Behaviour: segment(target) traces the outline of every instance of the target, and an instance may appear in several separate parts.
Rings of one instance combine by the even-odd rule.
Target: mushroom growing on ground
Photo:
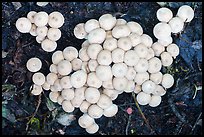
[[[93,105],[90,105],[88,109],[88,113],[92,118],[96,119],[100,118],[103,114],[103,109],[97,105],[95,104],[91,104]]]
[[[114,17],[110,14],[103,14],[99,19],[99,23],[101,28],[103,28],[105,30],[110,30],[115,26],[117,19],[116,21],[116,17]]]
[[[56,28],[56,29],[61,27],[64,23],[64,19],[63,15],[59,12],[57,11],[55,11],[49,14],[49,18],[48,23],[50,27],[55,28]]]
[[[106,81],[111,80],[113,76],[112,71],[110,66],[106,65],[99,65],[98,67],[97,65],[96,72],[96,76],[102,81]]]
[[[66,47],[63,51],[63,55],[66,60],[71,61],[76,58],[77,58],[79,54],[77,49],[75,47],[69,46],[70,47]]]
[[[173,14],[171,10],[165,7],[161,7],[163,8],[158,9],[156,15],[158,20],[162,22],[169,22],[169,21],[173,16]]]
[[[175,60],[176,56],[180,55],[179,54],[179,47],[175,44],[171,43],[173,44],[168,45],[166,49],[167,51],[167,53],[168,51]]]
[[[148,94],[153,93],[156,88],[156,84],[152,81],[150,80],[145,81],[142,85],[142,91]]]
[[[164,88],[168,88],[172,87],[174,83],[174,79],[172,75],[168,74],[164,74],[162,80],[162,82],[161,83]]]
[[[16,27],[18,30],[19,31],[22,33],[29,33],[29,32],[31,29],[32,25],[29,19],[25,18],[26,17],[23,17],[19,18],[16,22]]]
[[[47,25],[48,21],[48,14],[46,12],[42,11],[37,13],[36,13],[34,17],[34,24],[39,27],[42,27]]]
[[[147,105],[151,100],[151,95],[144,92],[139,92],[136,98],[137,102],[141,105]]]
[[[27,61],[26,65],[27,69],[31,72],[36,72],[40,70],[42,66],[42,63],[40,59],[35,57],[31,58]]]
[[[194,15],[194,11],[191,7],[187,5],[184,5],[180,7],[177,12],[177,16],[180,17],[183,21],[184,22],[189,22],[193,19]]]
[[[91,19],[89,20],[85,23],[84,28],[87,33],[89,33],[93,30],[100,27],[99,22],[95,19]]]
[[[40,85],[32,84],[34,85],[30,87],[32,88],[31,92],[33,95],[37,95],[41,94],[41,93],[43,90],[41,86]]]
[[[111,98],[104,94],[101,94],[99,100],[98,99],[97,105],[103,109],[105,109],[111,106],[112,105],[112,101]]]
[[[87,128],[92,125],[95,121],[95,120],[86,113],[84,113],[78,120],[79,125],[83,128]]]
[[[96,88],[88,87],[85,91],[85,98],[88,102],[92,104],[97,102],[98,101],[100,97],[100,93],[98,89]]]
[[[153,95],[152,94],[151,99],[149,103],[150,106],[153,107],[157,107],[161,102],[161,96],[157,96]]]
[[[71,83],[74,88],[79,88],[83,86],[86,82],[87,78],[87,73],[85,71],[81,70],[78,70],[72,74],[70,78]]]
[[[45,82],[45,77],[43,73],[39,72],[35,73],[32,77],[32,81],[37,85],[38,85],[42,86]]]
[[[87,133],[88,132],[90,134],[94,134],[95,133],[99,130],[99,126],[94,122],[93,124],[85,129]]]
[[[156,24],[153,29],[153,33],[156,38],[159,39],[165,39],[167,37],[171,36],[172,29],[171,29],[170,25],[164,22],[162,22],[157,24]]]
[[[42,41],[41,46],[43,50],[47,52],[51,52],[55,50],[57,47],[57,43],[54,41],[47,39],[46,39]]]
[[[74,33],[75,37],[79,39],[83,39],[87,37],[87,32],[86,32],[84,27],[84,23],[80,23],[76,25],[74,29]]]
[[[61,36],[61,31],[59,29],[53,28],[49,28],[48,33],[47,31],[47,36],[50,40],[55,41],[59,40]]]
[[[160,55],[161,57],[161,59],[162,65],[166,67],[166,66],[170,66],[173,62],[173,59],[170,53],[168,52],[164,52]]]
[[[104,110],[103,114],[105,115],[103,116],[109,117],[113,117],[118,111],[118,106],[116,104],[112,104],[112,105],[105,109]]]
[[[182,19],[178,17],[176,17],[172,18],[169,22],[170,23],[168,23],[171,28],[171,32],[174,33],[178,33],[182,31],[184,26],[184,23]]]
[[[97,28],[93,30],[88,34],[87,39],[88,37],[88,42],[91,44],[95,43],[100,44],[104,41],[106,37],[106,33],[104,29],[100,28]]]

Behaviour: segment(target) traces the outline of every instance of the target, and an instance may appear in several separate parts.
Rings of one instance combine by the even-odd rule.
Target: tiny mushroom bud
[[[103,92],[103,94],[105,94],[111,98],[111,100],[115,100],[118,96],[118,94],[117,90],[111,89],[105,89],[104,87]]]
[[[169,22],[169,21],[173,16],[173,14],[171,10],[165,7],[161,7],[163,8],[158,9],[156,15],[158,20],[162,22]]]
[[[93,59],[89,60],[88,65],[89,70],[92,71],[96,71],[97,66],[99,65],[97,61],[98,60],[91,60]]]
[[[164,90],[164,89],[161,85],[157,85],[156,88],[152,94],[154,94],[152,95],[162,96],[166,94],[166,90]]]
[[[36,31],[37,35],[38,36],[43,38],[47,36],[48,28],[45,26],[41,26],[43,27],[37,27]]]
[[[100,97],[100,93],[98,89],[96,88],[89,87],[89,89],[88,87],[85,91],[85,95],[84,93],[85,98],[88,102],[92,104],[97,102],[98,101]]]
[[[116,114],[118,111],[118,106],[116,104],[112,104],[112,105],[105,109],[104,110],[104,116],[109,117],[113,117],[115,114],[116,116]]]
[[[55,28],[60,28],[64,23],[64,18],[62,14],[59,12],[55,11],[49,14],[49,19],[48,23],[50,27]]]
[[[87,51],[88,56],[92,59],[97,59],[97,57],[100,51],[103,49],[101,45],[99,44],[92,44],[88,46]]]
[[[61,31],[59,29],[53,28],[49,28],[48,33],[47,31],[47,36],[50,40],[55,41],[59,40],[61,36]]]
[[[57,43],[54,41],[47,39],[46,39],[42,41],[41,46],[43,50],[47,52],[51,52],[55,50],[57,47]]]
[[[115,16],[114,18],[111,14],[106,14],[102,15],[99,19],[99,21],[100,27],[104,29],[105,30],[111,30],[115,25],[117,21]]]
[[[127,73],[126,73],[125,77],[129,80],[133,80],[134,79],[136,75],[136,71],[135,71],[134,67],[128,67]]]
[[[160,71],[162,66],[161,60],[159,58],[155,57],[154,57],[149,60],[148,61],[149,64],[147,65],[149,66],[148,71],[150,73],[155,73]]]
[[[69,113],[74,111],[74,106],[72,106],[71,102],[68,100],[64,100],[62,103],[62,107],[64,111]]]
[[[55,64],[51,64],[49,68],[50,72],[58,74],[56,73],[58,73],[57,69],[57,65]]]
[[[63,60],[64,60],[64,57],[62,51],[58,50],[59,51],[55,51],[52,55],[52,60],[53,64],[57,65],[57,64]]]
[[[131,21],[127,23],[127,26],[130,28],[131,32],[136,33],[139,35],[142,35],[143,34],[143,30],[140,24],[136,22],[132,21]]]
[[[158,39],[158,41],[157,42],[161,44],[161,45],[165,47],[172,43],[173,41],[172,37],[170,36],[162,39]]]
[[[92,118],[96,119],[100,118],[103,114],[103,109],[97,105],[95,104],[91,105],[90,105],[88,109],[88,113]]]
[[[30,87],[32,87],[31,93],[34,95],[38,95],[41,94],[41,93],[43,90],[41,86],[40,85],[32,84],[34,85]]]
[[[58,78],[57,74],[53,73],[49,73],[46,77],[46,82],[47,80],[48,84],[53,85],[54,83]]]
[[[112,72],[115,77],[124,77],[126,75],[128,68],[126,64],[124,63],[115,63],[117,64],[113,64],[112,68]]]
[[[151,95],[144,92],[139,92],[136,98],[137,102],[141,105],[147,105],[151,100]]]
[[[137,85],[142,85],[143,82],[149,79],[149,73],[145,71],[146,72],[143,72],[137,73],[134,79],[134,81],[135,81]]]
[[[27,61],[26,65],[27,69],[31,72],[36,72],[40,70],[42,66],[42,63],[40,59],[35,57],[31,58]]]
[[[162,65],[166,67],[166,66],[170,66],[173,62],[173,59],[170,53],[168,52],[164,52],[160,55],[161,57],[161,59]]]
[[[35,11],[30,11],[29,13],[28,11],[27,18],[31,21],[29,22],[34,23],[34,18],[35,14],[38,12]],[[36,24],[32,24],[34,25]]]
[[[152,95],[151,99],[149,103],[149,104],[151,107],[155,107],[159,106],[159,105],[161,102],[161,96],[158,96]]]
[[[37,36],[37,28],[35,24],[32,24],[31,28],[29,32],[32,36]]]
[[[81,104],[79,108],[81,112],[86,113],[87,112],[89,107],[91,104],[92,103],[88,103],[90,102],[84,100]]]
[[[139,56],[137,55],[135,50],[130,50],[126,51],[126,52],[124,56],[124,60],[125,64],[127,64],[129,66],[134,66],[138,63],[139,59]]]
[[[74,70],[75,71],[81,69],[82,64],[82,60],[77,58],[73,59],[71,62],[73,71]]]
[[[65,76],[60,79],[60,83],[61,87],[65,89],[72,88],[71,81],[70,80],[70,76]]]
[[[46,12],[42,11],[37,13],[36,13],[34,17],[34,24],[39,27],[42,27],[47,25],[48,21],[48,14]]]
[[[161,72],[157,72],[155,73],[151,73],[150,76],[150,80],[151,80],[156,84],[160,84],[162,80],[162,76],[163,76]]]
[[[125,51],[119,48],[117,48],[113,50],[111,54],[112,56],[112,61],[115,63],[120,63],[124,61],[124,57]]]
[[[134,47],[134,49],[137,55],[141,58],[146,58],[146,57],[148,53],[148,48],[143,44],[138,44],[138,45]]]
[[[88,56],[87,51],[88,47],[83,47],[85,48],[81,48],[79,51],[79,58],[84,62],[85,62],[89,61],[90,57]]]
[[[137,71],[135,72],[140,72],[138,73],[143,72],[144,72],[148,70],[149,66],[148,65],[148,61],[145,59],[140,59],[136,65],[135,64],[134,69]]]
[[[156,88],[156,84],[152,81],[150,80],[145,81],[142,85],[142,89],[143,91],[144,92],[148,94],[152,93]]]
[[[153,51],[154,49],[155,56],[160,56],[160,55],[165,49],[165,47],[158,42],[155,42],[152,46]]]
[[[95,72],[92,72],[88,74],[87,79],[87,85],[91,87],[98,88],[100,88],[102,84],[102,81],[97,77]]]
[[[32,80],[36,85],[40,85],[40,86],[44,84],[45,82],[45,78],[44,74],[40,73],[42,72],[38,72],[36,73],[32,76]]]
[[[104,94],[101,94],[101,95],[97,103],[97,105],[103,109],[105,109],[109,107],[113,104],[111,98]]]
[[[93,118],[86,113],[84,113],[78,120],[79,125],[83,128],[86,128],[90,126],[95,122],[94,118]]]
[[[100,65],[110,65],[112,62],[111,52],[108,50],[102,50],[98,53],[97,60]]]
[[[194,15],[194,11],[191,7],[187,5],[184,5],[182,6],[178,9],[177,16],[181,18],[184,22],[189,22],[193,19]]]
[[[168,88],[172,87],[174,83],[174,79],[172,75],[168,74],[164,74],[162,80],[162,82],[161,83],[164,88]]]
[[[107,50],[112,51],[117,48],[117,40],[114,38],[108,38],[104,41],[103,46],[103,48]]]
[[[63,76],[66,75],[70,74],[72,70],[72,66],[70,62],[66,60],[63,60],[59,62],[57,66],[58,73]]]
[[[93,30],[100,27],[99,24],[99,22],[95,19],[91,19],[89,20],[85,23],[84,28],[87,33],[89,33]]]
[[[128,80],[124,77],[115,77],[113,80],[113,86],[115,89],[120,91],[125,89],[128,83]]]
[[[90,134],[94,134],[95,133],[99,130],[99,126],[94,122],[93,124],[85,129],[87,133],[88,132]]]
[[[87,37],[87,32],[86,32],[84,27],[84,23],[80,23],[76,25],[74,29],[74,34],[76,38],[81,39],[85,39],[83,38]]]
[[[79,54],[77,49],[75,47],[69,46],[70,47],[66,47],[63,51],[63,55],[66,60],[71,61],[76,58],[77,58]]]
[[[95,43],[100,44],[104,41],[106,37],[106,33],[104,29],[100,28],[98,28],[93,30],[88,34],[88,36],[87,37],[90,44],[91,44]]]
[[[128,37],[122,37],[118,39],[118,47],[124,50],[125,51],[127,51],[131,49],[132,47],[131,39]]]
[[[141,37],[141,36],[136,33],[132,33],[128,36],[131,40],[132,46],[134,47],[142,42]]]
[[[131,32],[130,28],[126,25],[118,25],[113,28],[112,33],[113,37],[118,38],[116,39],[123,37],[129,36],[129,35]]]
[[[118,20],[116,21],[116,25],[124,25],[128,22],[127,21],[121,18],[115,20]]]
[[[150,48],[152,46],[153,42],[152,38],[148,35],[146,34],[142,34],[141,37],[141,43],[143,43],[146,47]]]
[[[87,78],[87,73],[85,71],[81,70],[78,70],[72,74],[70,78],[71,83],[74,88],[79,88],[83,86],[86,82]]]
[[[159,39],[165,39],[167,37],[171,36],[171,29],[170,25],[164,22],[159,22],[161,23],[156,24],[153,29],[153,33],[156,38]]]
[[[179,55],[179,47],[175,44],[171,44],[169,45],[168,45],[166,49],[168,53],[169,52],[171,54],[173,58],[177,58],[175,57]]]
[[[25,18],[26,17],[23,17],[19,18],[16,22],[16,28],[17,28],[19,32],[24,33],[29,33],[29,32],[31,29],[32,25],[29,19]]]
[[[74,97],[74,89],[63,89],[61,92],[61,96],[66,100],[72,100]]]
[[[169,22],[169,24],[171,28],[171,32],[174,33],[178,33],[182,31],[184,27],[184,22],[181,18],[177,17],[172,18]]]
[[[60,93],[58,92],[50,92],[49,95],[49,97],[52,102],[57,102],[57,99],[59,95],[60,97]]]

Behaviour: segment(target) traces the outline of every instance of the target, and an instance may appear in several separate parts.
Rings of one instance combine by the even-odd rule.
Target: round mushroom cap
[[[112,33],[113,37],[117,38],[117,39],[122,37],[126,37],[130,35],[131,31],[129,27],[126,25],[118,25],[114,27],[112,31]]]
[[[79,58],[84,62],[86,62],[90,60],[90,58],[88,54],[87,55],[87,51],[88,47],[83,47],[85,48],[81,48],[79,51]],[[82,64],[83,64],[83,63],[82,62]]]
[[[151,95],[144,92],[139,92],[136,98],[137,102],[141,105],[147,105],[151,100]]]
[[[49,99],[53,102],[57,102],[57,99],[59,95],[60,97],[60,93],[58,92],[53,92],[53,91],[49,93]]]
[[[160,84],[162,80],[162,76],[163,76],[161,72],[156,72],[158,73],[151,73],[150,76],[150,80],[151,80],[156,84]]]
[[[27,18],[29,19],[31,23],[34,23],[34,17],[37,12],[35,11],[30,11],[29,13],[28,11]],[[36,24],[31,24],[34,25]]]
[[[36,13],[34,17],[34,24],[39,27],[42,27],[47,25],[48,21],[48,14],[46,12],[42,11],[37,13]]]
[[[142,85],[142,88],[143,92],[147,93],[148,94],[153,93],[156,88],[156,84],[152,81],[150,80],[145,81]]]
[[[29,32],[32,36],[37,36],[37,28],[35,24],[32,24],[31,28]]]
[[[153,29],[153,33],[156,38],[159,39],[165,39],[167,37],[171,36],[171,32],[172,32],[170,25],[166,23],[162,22],[161,22],[157,24],[156,24]]]
[[[119,48],[114,49],[111,53],[112,59],[112,61],[115,63],[120,63],[124,61],[124,57],[125,51]]]
[[[61,87],[65,89],[72,88],[71,81],[70,80],[70,76],[65,76],[60,79],[60,83]]]
[[[84,93],[86,89],[86,87],[82,86],[84,87],[78,88],[76,88],[75,91],[74,97],[71,101],[72,105],[76,108],[79,108],[81,104],[85,99],[85,93]]]
[[[104,94],[101,94],[99,100],[98,99],[97,105],[103,109],[105,109],[109,107],[113,104],[111,98]]]
[[[88,132],[90,134],[94,134],[95,133],[99,130],[99,126],[94,122],[93,124],[85,129],[87,133]]]
[[[77,58],[79,54],[77,49],[75,47],[69,46],[70,47],[66,47],[63,51],[63,55],[66,60],[71,61],[76,58]]]
[[[145,71],[145,72],[136,73],[134,80],[135,81],[137,85],[142,85],[143,82],[149,79],[149,73]]]
[[[90,116],[86,113],[84,113],[78,120],[79,125],[83,128],[86,128],[90,126],[94,123],[95,123],[95,120]]]
[[[42,72],[38,72],[36,73],[32,76],[32,80],[36,85],[40,85],[40,86],[44,84],[45,82],[45,78],[44,74],[40,73]]]
[[[107,81],[103,81],[102,84],[102,86],[106,89],[114,89],[113,84],[113,80],[111,79]]]
[[[174,83],[174,79],[172,75],[168,74],[164,74],[162,80],[161,84],[162,84],[163,87],[168,89],[168,88],[172,87]]]
[[[72,74],[70,78],[72,86],[75,88],[79,88],[83,86],[84,85],[85,85],[87,78],[87,73],[85,71],[81,70],[78,70]]]
[[[184,22],[189,22],[193,19],[194,15],[194,11],[191,7],[187,5],[184,5],[182,6],[178,9],[177,16],[181,18],[183,21]]]
[[[71,101],[67,100],[64,100],[62,103],[62,107],[64,111],[69,113],[74,111],[74,106],[72,106]]]
[[[81,69],[87,73],[91,72],[90,71],[88,65],[88,61],[82,61],[82,64]]]
[[[118,20],[116,21],[116,25],[124,25],[128,22],[124,19],[120,18],[115,20]]]
[[[105,94],[111,98],[111,100],[115,100],[117,98],[118,94],[117,90],[112,89],[108,89],[104,88],[102,93]]]
[[[57,65],[55,64],[51,64],[49,68],[50,72],[58,74],[56,73],[58,73],[57,69]]]
[[[148,70],[149,66],[148,65],[148,61],[145,59],[139,59],[138,63],[134,66],[134,70],[135,68],[136,72],[140,72],[138,73],[143,72],[144,72]]]
[[[135,82],[132,80],[128,80],[128,82],[126,88],[123,90],[127,93],[129,93],[134,91],[135,86]]]
[[[132,47],[131,39],[128,37],[122,37],[120,38],[119,38],[117,43],[118,47],[124,50],[125,51],[127,51],[131,49]]]
[[[104,29],[100,28],[98,28],[93,30],[88,34],[87,39],[88,37],[88,42],[91,44],[96,43],[100,44],[104,41],[106,37],[106,33]]]
[[[115,77],[124,77],[126,75],[128,68],[126,64],[124,63],[117,63],[113,64],[112,68],[112,72]]]
[[[99,19],[99,21],[100,27],[104,29],[105,30],[111,30],[115,25],[117,21],[115,16],[114,18],[111,14],[106,14],[102,15]]]
[[[165,7],[161,7],[163,8],[158,9],[156,15],[158,20],[162,22],[169,22],[169,21],[173,16],[173,14],[171,10]]]
[[[97,60],[100,65],[110,65],[112,62],[111,52],[108,50],[102,50],[98,53]]]
[[[84,26],[86,32],[89,33],[93,30],[100,27],[98,20],[94,19],[91,19],[87,21]]]
[[[161,60],[159,58],[155,57],[154,57],[148,60],[148,62],[149,63],[148,66],[149,66],[148,71],[150,73],[156,73],[160,71],[162,66]]]
[[[173,59],[170,53],[168,52],[164,52],[160,55],[161,57],[161,59],[162,65],[166,67],[166,66],[170,66],[173,62]]]
[[[74,29],[74,34],[77,39],[85,39],[83,38],[87,37],[87,32],[85,30],[84,25],[86,24],[82,23],[80,23],[76,25]]]
[[[91,87],[98,88],[100,88],[102,84],[102,81],[97,77],[95,72],[92,72],[88,74],[87,79],[87,85]]]
[[[141,36],[136,33],[132,33],[128,36],[130,39],[133,47],[134,47],[142,42],[141,37]]]
[[[146,57],[148,53],[148,49],[145,45],[141,43],[141,44],[136,45],[134,48],[135,51],[137,55],[141,58],[146,58]]]
[[[117,40],[114,38],[108,38],[104,41],[103,46],[103,48],[107,50],[112,51],[117,48]]]
[[[172,37],[170,36],[168,37],[167,37],[163,39],[158,39],[158,41],[156,41],[165,47],[172,43],[173,41]]]
[[[55,51],[52,55],[52,63],[56,65],[58,65],[58,63],[62,61],[63,59],[64,61],[64,57],[62,51],[58,50],[59,51]]]
[[[89,40],[85,40],[81,45],[81,48],[85,48],[86,47],[87,49],[90,44],[88,41]]]
[[[57,79],[57,81],[56,79],[54,83],[52,87],[51,85],[51,91],[61,91],[62,89],[61,85],[60,84],[60,79]]]
[[[116,116],[116,114],[118,111],[118,106],[116,104],[112,104],[112,105],[105,109],[104,110],[104,114],[103,112],[104,116],[109,117],[113,117],[115,114]]]
[[[158,42],[155,42],[152,46],[153,51],[154,49],[155,56],[160,56],[160,55],[163,51],[164,53],[165,47]]]
[[[161,96],[158,96],[152,95],[151,99],[149,103],[149,104],[151,107],[155,107],[159,106],[159,105],[161,102]]]
[[[141,37],[141,43],[143,43],[146,47],[150,48],[152,46],[153,42],[152,38],[148,35],[146,34],[142,34]]]
[[[49,19],[48,23],[50,27],[55,28],[60,28],[64,23],[64,18],[62,14],[59,12],[55,11],[49,14]]]
[[[157,85],[156,88],[152,94],[158,96],[162,96],[166,94],[166,90],[164,90],[164,89],[161,85]]]
[[[113,80],[113,86],[115,89],[120,91],[125,89],[128,83],[128,80],[124,77],[115,77]]]
[[[59,97],[58,95],[57,102],[59,105],[62,105],[62,103],[64,100],[64,99],[61,95]]]
[[[41,27],[37,27],[36,31],[37,35],[38,36],[43,38],[47,36],[48,28],[45,26]]]
[[[182,31],[184,27],[184,22],[181,18],[177,17],[172,18],[169,22],[169,26],[171,27],[171,32],[174,33],[178,33]]]
[[[34,85],[30,87],[32,87],[31,93],[34,95],[38,95],[41,94],[42,90],[43,92],[42,86],[34,84],[32,84]]]
[[[171,43],[173,44],[168,45],[166,49],[168,53],[169,52],[170,53],[172,57],[177,58],[175,57],[179,55],[179,47],[175,44]]]
[[[46,37],[44,37],[36,36],[36,42],[40,44],[40,42],[41,44],[43,40],[44,41]]]
[[[54,83],[58,78],[57,74],[53,73],[49,73],[46,77],[46,82],[47,80],[48,84],[53,85]]]
[[[104,65],[99,65],[98,67],[97,65],[96,72],[96,76],[102,81],[106,81],[111,80],[113,76],[112,71],[110,66]]]
[[[29,33],[29,32],[31,29],[32,25],[29,19],[25,18],[26,17],[22,17],[18,19],[15,24],[16,24],[16,28],[17,28],[19,32],[24,33]]]
[[[51,52],[55,50],[57,47],[57,43],[54,41],[50,40],[46,38],[46,39],[42,41],[41,46],[43,50],[47,52]]]
[[[61,96],[66,100],[72,100],[74,97],[74,89],[63,89],[61,92]]]
[[[125,77],[129,80],[133,80],[134,79],[136,75],[136,71],[135,71],[134,67],[128,67],[127,73],[126,73]]]
[[[40,59],[35,57],[31,58],[27,61],[26,65],[27,69],[31,72],[36,72],[40,70],[42,66],[42,63]]]
[[[61,36],[61,31],[59,29],[53,28],[49,28],[48,33],[47,31],[47,36],[50,40],[55,41],[59,40]]]
[[[93,59],[97,59],[97,57],[100,51],[103,50],[102,46],[99,44],[90,44],[87,49],[87,53],[90,58]]]
[[[77,58],[76,58],[71,61],[72,67],[73,70],[76,71],[80,69],[81,69],[82,65],[82,60]]]
[[[136,84],[133,92],[137,94],[140,92],[141,92],[142,88],[141,90],[141,85]]]
[[[132,21],[131,21],[127,23],[127,26],[130,28],[131,32],[135,33],[139,35],[142,35],[143,34],[143,30],[140,24],[136,22]]]
[[[36,3],[37,5],[42,7],[47,5],[49,2],[38,2]]]
[[[57,66],[58,73],[63,76],[66,75],[70,74],[72,70],[72,66],[70,62],[71,61],[63,60],[59,62]]]
[[[87,101],[85,99],[81,104],[79,108],[81,112],[86,113],[87,112],[89,107],[89,106],[92,104]]]
[[[96,67],[99,65],[97,61],[98,60],[91,60],[93,59],[89,60],[88,65],[88,67],[91,72],[96,71]]]
[[[90,87],[86,89],[85,92],[85,98],[88,102],[92,104],[97,102],[98,101],[100,97],[100,93],[98,89],[96,88],[94,88]]]
[[[97,105],[95,104],[91,105],[90,105],[88,109],[88,113],[92,118],[96,119],[100,118],[103,114],[103,109]]]
[[[138,63],[139,59],[139,57],[136,52],[135,50],[129,50],[125,52],[124,59],[125,64],[127,64],[129,66],[134,66]]]
[[[150,47],[149,49],[148,47],[148,53],[145,59],[149,60],[155,56],[154,50]]]
[[[50,90],[50,85],[46,80],[42,86],[43,89],[46,90]]]

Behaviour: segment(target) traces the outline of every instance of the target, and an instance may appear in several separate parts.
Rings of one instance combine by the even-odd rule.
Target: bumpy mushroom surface
[[[110,30],[115,26],[117,19],[116,21],[116,17],[114,17],[110,14],[106,14],[102,15],[99,19],[99,21],[100,27],[104,29],[105,30]]]
[[[49,14],[49,18],[48,23],[50,27],[55,28],[56,28],[56,29],[61,27],[64,23],[64,19],[63,15],[59,12],[57,11],[55,11]]]
[[[71,83],[74,88],[79,88],[83,86],[86,82],[87,78],[87,73],[86,72],[82,70],[79,70],[75,72],[71,75],[70,79]]]
[[[140,105],[147,105],[151,100],[151,95],[144,92],[139,92],[136,98],[136,99]]]
[[[26,17],[23,17],[19,18],[16,22],[16,27],[18,30],[19,31],[22,33],[29,33],[29,32],[31,29],[32,25],[29,19],[25,18]]]
[[[194,11],[191,7],[187,5],[184,5],[182,6],[178,9],[177,16],[181,18],[183,21],[184,22],[189,22],[193,19],[194,15]]]
[[[156,15],[158,20],[162,22],[169,22],[169,21],[173,16],[173,14],[171,10],[165,7],[163,7],[158,10],[157,11]]]
[[[46,12],[42,11],[37,13],[36,13],[34,17],[34,24],[39,27],[42,27],[47,25],[48,21],[48,14]]]
[[[169,24],[171,28],[171,32],[174,33],[178,33],[182,31],[184,26],[184,23],[182,19],[178,17],[176,17],[172,18],[169,22]]]
[[[35,57],[33,58],[31,58],[27,61],[26,66],[28,70],[32,72],[36,72],[40,70],[42,66],[42,63],[40,59]]]

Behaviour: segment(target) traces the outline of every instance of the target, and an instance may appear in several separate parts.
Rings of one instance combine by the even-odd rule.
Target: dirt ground
[[[173,66],[166,68],[162,68],[162,72],[172,74],[175,79],[175,83],[173,87],[167,90],[167,94],[162,97],[162,102],[158,107],[154,108],[147,106],[138,106],[136,105],[132,94],[123,93],[113,102],[119,106],[119,111],[115,116],[110,118],[102,117],[96,120],[100,128],[96,134],[105,135],[202,135],[202,2],[170,2],[158,3],[154,2],[150,3],[144,2],[93,2],[89,3],[79,2],[50,2],[47,6],[43,7],[37,6],[35,2],[2,2],[2,134],[7,135],[34,135],[55,134],[76,135],[89,134],[79,126],[77,120],[83,114],[77,109],[71,114],[64,113],[61,107],[57,104],[51,102],[48,98],[48,93],[46,90],[42,95],[36,96],[31,95],[29,88],[32,84],[32,73],[27,70],[25,65],[28,59],[32,57],[37,57],[41,59],[43,64],[42,71],[45,75],[49,73],[49,67],[51,63],[51,54],[42,50],[40,46],[36,41],[34,37],[29,34],[23,34],[18,31],[15,26],[16,20],[20,17],[25,17],[29,11],[46,11],[48,14],[56,10],[62,13],[65,18],[65,23],[60,29],[62,32],[61,40],[57,41],[58,45],[57,50],[61,50],[68,46],[73,46],[80,50],[81,44],[84,40],[79,40],[74,37],[73,30],[76,24],[87,21],[92,18],[98,19],[103,13],[110,13],[114,15],[118,18],[123,18],[129,21],[133,20],[139,23],[143,28],[145,33],[151,36],[155,42],[152,31],[154,26],[158,21],[156,17],[156,11],[160,8],[162,4],[171,9],[175,15],[179,6],[186,4],[190,5],[195,11],[195,17],[190,23],[186,24],[184,31],[179,35],[173,35],[173,41],[180,47],[180,54],[174,61]],[[65,115],[69,117],[67,126],[59,123],[60,119]],[[132,108],[132,114],[127,113],[127,108]]]

